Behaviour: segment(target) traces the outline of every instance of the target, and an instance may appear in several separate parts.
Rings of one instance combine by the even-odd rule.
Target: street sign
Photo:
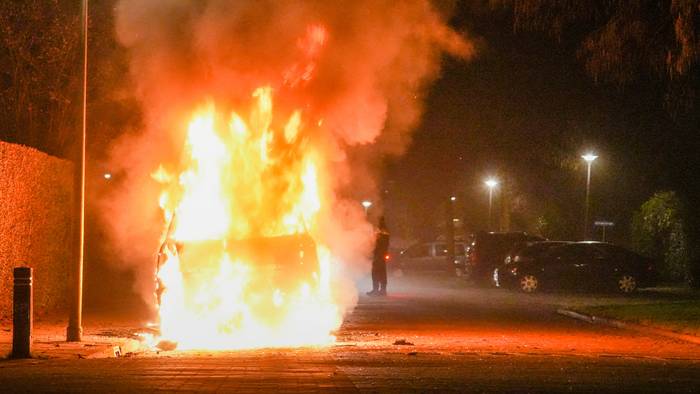
[[[606,227],[614,226],[614,222],[606,221],[595,221],[594,224],[595,226]]]

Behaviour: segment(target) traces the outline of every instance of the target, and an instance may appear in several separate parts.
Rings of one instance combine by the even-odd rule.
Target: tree
[[[691,108],[697,101],[695,94],[698,86],[698,66],[700,59],[700,0],[605,0],[591,1],[569,0],[491,0],[492,7],[506,7],[512,9],[515,29],[546,32],[560,41],[566,36],[578,42],[578,58],[583,62],[588,73],[597,81],[608,81],[621,84],[626,84],[651,74],[659,78],[666,86],[666,105],[673,107]]]
[[[65,150],[70,144],[76,122],[80,88],[80,3],[55,0],[11,0],[0,2],[0,111],[0,120],[3,126],[0,132],[0,139],[32,146],[53,154],[65,155]]]
[[[80,120],[82,77],[81,2],[53,0],[10,0],[0,2],[0,120],[0,139],[30,146],[61,157],[74,158]],[[88,150],[92,159],[104,156],[110,141],[138,126],[141,120],[141,112],[131,89],[128,72],[128,59],[125,48],[117,43],[114,33],[114,7],[117,0],[103,0],[90,2],[89,30],[88,79]]]
[[[632,233],[634,245],[638,252],[651,257],[662,263],[661,272],[666,279],[675,280],[683,280],[687,278],[689,265],[689,248],[684,217],[684,210],[681,202],[674,191],[656,192],[651,198],[644,202],[633,218],[632,225]]]

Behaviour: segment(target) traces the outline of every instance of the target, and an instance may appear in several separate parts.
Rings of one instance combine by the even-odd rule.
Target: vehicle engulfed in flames
[[[319,284],[319,263],[316,251],[316,244],[307,232],[297,234],[272,237],[261,237],[242,240],[212,241],[202,241],[188,242],[187,245],[169,240],[162,244],[157,255],[156,268],[158,278],[162,266],[169,256],[176,255],[180,263],[180,270],[185,282],[206,285],[206,282],[217,275],[216,268],[220,266],[209,259],[212,250],[221,249],[220,253],[232,256],[234,260],[250,262],[255,268],[251,273],[247,285],[256,290],[255,297],[273,304],[278,303],[282,295],[294,291],[299,283]],[[161,297],[167,286],[157,278],[156,293],[159,307],[161,302]]]
[[[293,111],[286,121],[276,122],[272,112],[272,89],[264,86],[253,93],[254,102],[247,119],[235,112],[226,113],[210,103],[195,111],[188,126],[184,148],[178,162],[163,163],[151,176],[162,186],[159,202],[164,218],[163,241],[157,256],[156,282],[159,335],[154,340],[176,343],[178,349],[229,349],[321,345],[333,343],[332,332],[340,326],[341,314],[331,291],[331,265],[334,260],[329,248],[324,244],[318,218],[327,190],[318,154],[309,143],[306,127],[317,127],[303,122],[301,111]]]

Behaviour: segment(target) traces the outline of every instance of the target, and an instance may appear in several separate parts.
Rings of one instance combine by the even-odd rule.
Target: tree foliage
[[[579,43],[578,56],[594,79],[624,84],[654,74],[667,84],[667,104],[689,108],[696,103],[697,74],[700,57],[700,0],[603,0],[591,1],[569,0],[490,0],[493,7],[505,6],[513,10],[514,29],[545,32],[560,40],[565,36],[573,36]]]
[[[688,276],[689,248],[684,217],[684,210],[681,202],[674,191],[666,191],[658,192],[645,202],[634,215],[632,225],[632,233],[635,247],[640,253],[654,258],[663,263],[661,272],[667,279],[676,280],[683,280]]]
[[[80,96],[80,3],[55,0],[12,0],[0,2],[0,120],[3,126],[0,130],[0,139],[24,144],[55,154],[62,154],[69,143],[76,123],[76,103]]]
[[[82,70],[81,1],[41,0],[10,0],[0,2],[0,123],[0,140],[24,144],[58,156],[72,157],[79,136],[83,68]],[[88,149],[92,157],[98,158],[104,155],[110,141],[122,133],[139,126],[141,113],[131,92],[126,51],[115,41],[113,12],[115,0],[104,0],[90,3],[88,42]]]

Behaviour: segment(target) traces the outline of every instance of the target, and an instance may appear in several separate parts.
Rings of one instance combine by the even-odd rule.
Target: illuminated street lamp
[[[592,162],[599,157],[591,152],[581,156],[587,163],[587,171],[586,194],[585,206],[584,225],[584,235],[583,239],[586,240],[588,239],[588,232],[589,210],[590,190],[591,170]]]
[[[361,202],[362,207],[363,206],[365,213],[366,216],[368,212],[368,209],[372,206],[372,202],[368,200],[365,200]]]
[[[112,178],[112,174],[110,173],[107,173],[103,174],[104,179],[106,180],[110,180]]]
[[[492,208],[493,192],[494,188],[498,185],[498,181],[497,180],[493,178],[489,178],[484,182],[487,187],[488,187],[489,191],[489,200],[488,221],[488,225],[489,231],[492,227],[491,223],[492,221]]]

